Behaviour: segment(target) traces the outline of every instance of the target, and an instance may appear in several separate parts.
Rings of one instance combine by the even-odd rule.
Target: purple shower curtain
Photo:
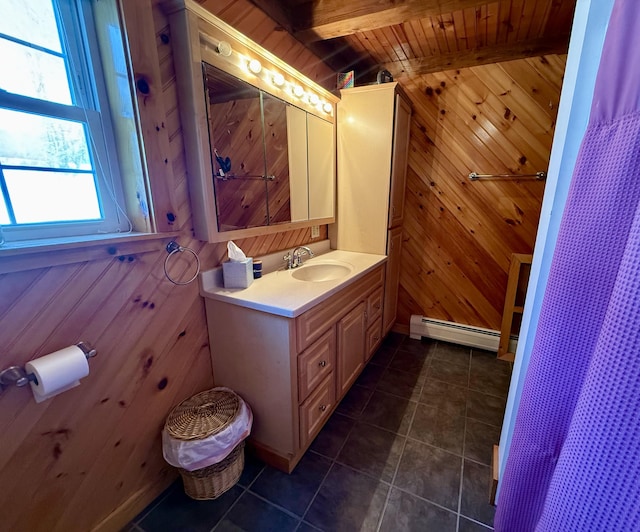
[[[595,88],[589,124],[579,153],[559,233],[506,466],[501,483],[494,526],[497,532],[554,531],[640,531],[640,6],[636,0],[616,0],[610,20]]]

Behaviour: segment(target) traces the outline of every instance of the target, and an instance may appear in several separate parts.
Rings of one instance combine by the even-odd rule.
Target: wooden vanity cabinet
[[[385,265],[381,264],[368,273],[296,318],[290,318],[255,310],[210,298],[205,299],[215,386],[228,386],[245,399],[253,411],[254,419],[250,442],[261,458],[273,466],[287,472],[291,472],[339,402],[353,384],[381,339],[382,305]]]

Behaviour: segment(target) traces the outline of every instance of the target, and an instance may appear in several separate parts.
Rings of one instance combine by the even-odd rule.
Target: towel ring
[[[200,272],[201,266],[200,260],[197,254],[193,249],[180,246],[176,241],[171,241],[166,245],[166,250],[168,254],[164,262],[164,274],[169,281],[176,285],[185,285],[189,284],[195,280]],[[194,257],[196,261],[196,271],[190,279],[186,281],[177,281],[170,276],[167,270],[167,266],[170,258],[176,253],[185,251],[191,253]]]

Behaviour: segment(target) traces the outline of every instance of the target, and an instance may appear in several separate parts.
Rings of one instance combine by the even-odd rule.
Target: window
[[[93,13],[90,0],[0,0],[0,223],[6,240],[24,240],[127,231],[132,226],[124,212],[116,146],[113,135]],[[113,39],[114,27],[103,28],[109,35],[110,46],[122,46],[122,40],[117,30],[118,39]]]

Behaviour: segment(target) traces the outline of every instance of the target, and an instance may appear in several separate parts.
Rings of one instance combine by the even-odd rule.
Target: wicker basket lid
[[[240,406],[240,401],[238,395],[229,390],[222,388],[215,388],[197,394],[179,404],[169,413],[164,428],[171,437],[184,441],[202,439],[217,433],[224,429],[237,417]]]

